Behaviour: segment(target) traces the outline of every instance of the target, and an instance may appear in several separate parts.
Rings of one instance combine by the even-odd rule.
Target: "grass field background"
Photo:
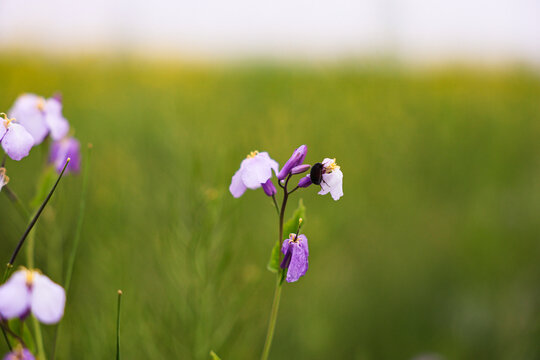
[[[308,144],[307,162],[312,164],[326,157],[335,157],[344,174],[344,197],[336,202],[313,187],[294,193],[292,206],[302,197],[307,209],[304,231],[310,240],[310,268],[305,278],[284,288],[272,359],[408,359],[431,352],[448,359],[536,359],[540,357],[540,86],[538,74],[525,70],[462,69],[413,71],[397,66],[359,65],[328,66],[270,65],[201,66],[129,60],[104,61],[100,60],[54,61],[37,57],[0,60],[0,111],[7,111],[20,92],[33,92],[48,96],[60,90],[64,98],[64,112],[82,143],[93,143],[87,214],[64,319],[59,330],[57,359],[109,359],[114,356],[116,289],[124,290],[122,318],[122,354],[124,359],[207,359],[211,349],[225,360],[258,358],[262,349],[273,292],[274,276],[264,268],[277,234],[277,218],[271,203],[261,190],[248,192],[239,200],[228,194],[229,181],[244,157],[252,150],[266,151],[282,165],[299,144]],[[37,266],[61,284],[72,244],[82,176],[65,177],[37,227]],[[37,148],[22,162],[7,161],[10,186],[25,201],[30,201],[47,151]],[[7,261],[25,225],[5,196],[0,196],[0,255]],[[45,327],[45,346],[50,350],[54,327]]]

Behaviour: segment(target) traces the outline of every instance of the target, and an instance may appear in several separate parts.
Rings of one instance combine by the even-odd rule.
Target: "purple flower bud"
[[[289,159],[285,164],[277,176],[279,180],[282,180],[288,176],[291,171],[291,169],[297,166],[302,164],[306,156],[307,152],[307,145],[302,145],[297,148]]]
[[[31,312],[39,321],[45,324],[53,324],[59,322],[63,315],[65,303],[65,292],[63,288],[49,279],[48,277],[35,270],[22,269],[14,273],[8,281],[0,287],[0,316],[5,319],[19,318],[23,318]]]
[[[265,183],[261,185],[264,191],[267,196],[272,196],[276,194],[276,189],[271,179],[267,179],[269,180]]]
[[[304,172],[310,169],[311,166],[308,164],[302,164],[304,165],[299,165],[292,168],[291,170],[291,174],[299,174]]]
[[[304,234],[297,235],[291,232],[288,239],[284,240],[281,251],[285,255],[280,266],[283,269],[288,269],[286,279],[288,283],[297,281],[300,277],[305,275],[308,269],[308,255],[309,257],[308,240]]]
[[[19,347],[15,349],[11,352],[7,354],[6,355],[3,359],[4,360],[35,360],[35,358],[29,350],[20,346]]]
[[[66,172],[78,173],[80,170],[81,157],[80,150],[80,142],[73,137],[68,137],[61,140],[53,142],[50,149],[49,158],[49,163],[53,164],[57,172],[60,173],[65,165],[67,158],[70,158],[70,161],[66,169]]]
[[[252,151],[242,162],[240,168],[233,176],[229,189],[232,195],[237,198],[243,195],[247,188],[252,189],[257,189],[267,182],[272,176],[272,170],[277,174],[279,166],[277,162],[270,158],[267,152]]]
[[[308,175],[306,176],[301,178],[298,184],[298,188],[299,187],[305,188],[311,185],[312,183],[310,175]]]
[[[8,119],[6,115],[3,113],[4,119],[0,121],[0,141],[4,150],[11,159],[18,161],[27,156],[29,153],[34,143],[34,140],[31,134],[21,125],[15,122],[15,119]]]

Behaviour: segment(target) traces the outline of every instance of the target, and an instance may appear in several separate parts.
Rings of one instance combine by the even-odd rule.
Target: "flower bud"
[[[289,159],[282,168],[277,176],[280,181],[287,177],[290,173],[292,168],[302,164],[304,160],[307,153],[307,145],[302,145],[297,148]]]
[[[300,179],[299,184],[298,182],[298,187],[306,188],[307,187],[311,185],[312,183],[310,175],[308,175]]]
[[[262,184],[262,187],[264,191],[267,196],[272,196],[276,194],[276,192],[277,192],[275,187],[270,178],[269,180],[268,178],[267,182]]]
[[[311,166],[308,164],[302,164],[304,165],[299,165],[292,168],[291,170],[291,174],[299,174],[304,172],[308,170]]]

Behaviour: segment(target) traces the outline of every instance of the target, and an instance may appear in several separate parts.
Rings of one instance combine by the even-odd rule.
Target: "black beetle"
[[[322,180],[323,168],[323,164],[321,163],[316,163],[311,167],[310,174],[310,178],[312,183],[319,186]]]

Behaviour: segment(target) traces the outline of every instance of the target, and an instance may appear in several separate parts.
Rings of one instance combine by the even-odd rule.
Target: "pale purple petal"
[[[45,114],[44,110],[45,106],[45,101],[43,98],[33,94],[22,94],[17,100],[9,112],[9,116],[16,119],[16,122],[22,125],[30,134],[34,140],[34,145],[40,144],[48,134],[49,129],[45,120]]]
[[[322,174],[321,189],[318,194],[323,195],[327,194],[329,192],[334,200],[338,201],[340,197],[343,196],[343,187],[342,189],[343,174],[339,168],[329,173]]]
[[[306,254],[306,256],[309,256],[308,242],[307,237],[303,234],[301,234],[297,237],[299,237],[299,242],[301,246],[304,250]]]
[[[268,152],[262,152],[257,155],[257,156],[265,160],[268,166],[273,170],[276,175],[279,171],[279,164],[274,160],[270,158]]]
[[[27,278],[27,270],[20,270],[15,272],[7,282],[0,287],[0,316],[5,319],[10,319],[18,317],[21,317],[27,313],[30,305],[30,296],[29,289],[26,282]]]
[[[60,101],[55,98],[51,98],[46,101],[45,108],[45,121],[50,131],[50,134],[53,140],[59,140],[65,137],[69,130],[69,124],[67,120],[62,116],[62,105]]]
[[[229,189],[232,195],[236,198],[237,198],[243,195],[246,190],[247,189],[242,180],[242,169],[240,169],[233,175],[231,183]]]
[[[292,251],[291,258],[287,273],[286,281],[290,283],[296,281],[307,272],[308,266],[308,258],[306,252],[299,243],[291,243],[291,247]]]
[[[35,360],[35,358],[31,352],[27,349],[16,349],[11,352],[7,354],[6,355],[3,359],[4,360]]]
[[[6,124],[7,121],[5,120],[0,120],[0,143],[7,132],[7,128],[5,124]]]
[[[31,298],[31,310],[34,316],[41,322],[45,324],[53,324],[59,322],[63,315],[66,297],[65,299],[65,290],[59,285],[50,280],[47,276],[38,273],[34,273],[34,277]]]
[[[2,146],[5,151],[11,159],[18,161],[27,156],[34,143],[34,139],[26,129],[22,126],[13,122],[9,124],[7,132],[4,136],[2,140]]]
[[[247,188],[254,189],[258,188],[269,179],[271,178],[272,174],[271,160],[270,160],[264,156],[260,156],[265,153],[261,153],[256,156],[252,158],[244,159],[245,165],[242,174],[242,180]]]

